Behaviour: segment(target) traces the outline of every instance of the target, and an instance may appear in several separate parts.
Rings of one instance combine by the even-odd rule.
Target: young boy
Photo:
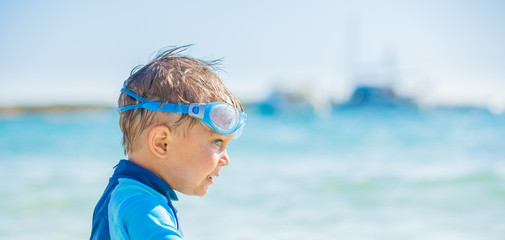
[[[221,168],[228,165],[230,161],[226,151],[229,142],[240,135],[246,119],[242,106],[213,71],[213,64],[189,57],[180,54],[186,47],[180,47],[160,53],[153,61],[140,68],[134,68],[131,75],[125,82],[119,98],[120,125],[123,135],[123,147],[129,159],[120,161],[94,211],[91,239],[183,239],[176,210],[171,202],[178,200],[174,190],[184,194],[202,196],[206,194],[215,177],[219,176]]]

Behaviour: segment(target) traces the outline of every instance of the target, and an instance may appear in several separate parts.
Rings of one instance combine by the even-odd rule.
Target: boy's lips
[[[214,176],[212,175],[208,175],[207,179],[211,182],[211,185],[214,181]]]
[[[209,174],[207,177],[208,180],[212,183],[214,182],[214,178],[220,175],[220,173],[218,172],[214,174]]]

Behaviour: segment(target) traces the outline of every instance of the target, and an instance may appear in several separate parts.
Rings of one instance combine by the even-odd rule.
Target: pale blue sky
[[[505,108],[505,1],[392,1],[259,1],[0,1],[0,105],[27,104],[115,103],[121,85],[135,65],[145,63],[152,54],[164,46],[194,44],[190,52],[192,56],[210,59],[224,57],[222,77],[239,98],[250,100],[258,99],[266,95],[272,86],[288,86],[292,88],[309,88],[315,95],[341,100],[346,98],[356,83],[351,77],[354,68],[377,69],[385,55],[396,61],[395,84],[400,93],[412,95],[427,103],[492,105],[496,108]]]

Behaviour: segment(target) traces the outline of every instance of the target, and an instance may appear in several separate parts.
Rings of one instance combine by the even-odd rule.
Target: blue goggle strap
[[[125,106],[118,107],[118,111],[121,112],[129,110],[142,108],[153,111],[164,112],[176,113],[181,114],[189,114],[189,110],[191,107],[193,115],[203,115],[204,111],[200,112],[200,104],[194,104],[170,103],[165,103],[161,108],[162,102],[158,101],[154,101],[146,99],[136,94],[132,91],[123,87],[121,90],[121,92],[125,93],[141,102],[140,104],[129,105]]]

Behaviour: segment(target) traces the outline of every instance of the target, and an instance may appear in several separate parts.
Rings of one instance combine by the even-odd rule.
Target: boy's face
[[[229,164],[229,158],[226,152],[226,148],[233,135],[222,135],[207,129],[201,123],[197,123],[185,134],[173,134],[169,145],[169,156],[167,160],[164,169],[160,170],[162,177],[173,189],[185,194],[202,196],[206,194],[209,187],[220,173],[221,167],[225,166]]]

